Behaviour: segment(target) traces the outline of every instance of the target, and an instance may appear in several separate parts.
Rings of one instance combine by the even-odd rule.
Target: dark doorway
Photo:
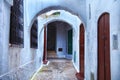
[[[84,58],[84,54],[85,56],[84,51],[84,47],[85,43],[84,45],[85,37],[84,38],[85,34],[84,25],[82,23],[80,26],[80,32],[79,41],[80,39],[79,46],[79,60],[80,64],[79,62],[80,72],[76,74],[76,75],[78,79],[79,80],[84,80],[84,61],[85,63]]]
[[[48,47],[47,45],[47,51],[56,51],[56,26],[52,24],[48,24],[47,27],[48,25],[47,30],[47,43]]]
[[[109,14],[107,13],[105,13],[101,16],[100,17],[98,21],[98,79],[96,80],[111,80],[111,77],[110,74],[111,76],[110,71],[110,34],[109,19]]]
[[[57,58],[56,49],[56,25],[53,21],[51,24],[50,22],[47,26],[47,58],[49,59],[53,58]]]
[[[67,58],[71,59],[72,57],[72,35],[73,33],[71,25],[70,25],[67,23],[63,21],[53,21],[55,22],[51,22],[47,24],[47,31],[46,33],[47,37],[46,35],[47,43],[46,41],[47,45],[46,43],[47,47],[46,45],[47,49],[47,58],[49,59],[53,58],[51,59],[58,58]]]

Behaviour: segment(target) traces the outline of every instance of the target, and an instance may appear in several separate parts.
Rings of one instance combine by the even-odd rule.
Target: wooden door
[[[45,25],[44,30],[44,45],[43,58],[43,63],[46,64],[47,64],[47,37],[46,30],[47,30]]]
[[[84,61],[85,63],[84,58],[85,57],[84,50],[85,46],[84,41],[85,43],[85,39],[84,35],[85,37],[84,25],[82,23],[80,26],[80,31],[79,35],[80,33],[79,38],[80,42],[79,43],[79,62],[80,72],[76,74],[76,75],[78,79],[79,80],[84,80]]]
[[[80,52],[79,54],[81,55],[79,55],[80,57],[80,72],[84,78],[84,28],[83,24],[81,24],[80,29],[80,48],[79,46],[80,50],[79,48]]]
[[[110,71],[110,35],[109,20],[109,15],[110,14],[106,13],[104,14],[99,18],[98,25],[98,80],[111,80]]]

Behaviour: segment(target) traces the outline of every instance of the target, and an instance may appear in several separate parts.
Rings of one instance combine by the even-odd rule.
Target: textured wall
[[[0,52],[1,50],[0,55],[0,75],[1,75],[7,72],[8,70],[8,53],[9,39],[9,26],[10,22],[9,24],[10,20],[10,5],[6,4],[7,3],[2,0],[0,2]]]
[[[67,53],[67,33],[66,26],[62,25],[64,24],[59,24],[59,22],[56,27],[57,27],[57,34],[56,32],[57,36],[57,39],[56,37],[57,42],[56,44],[57,46],[56,45],[56,50],[58,57],[65,57],[65,56]],[[59,51],[59,48],[62,48],[62,51]]]
[[[11,5],[13,5],[13,0],[4,0]]]
[[[17,46],[11,47],[9,44],[9,37],[10,33],[9,35],[10,25],[10,5],[3,0],[0,0],[0,80],[29,80],[33,74],[41,65],[41,61],[42,62],[40,57],[41,55],[41,53],[39,53],[38,49],[31,49],[30,46],[30,42],[25,41],[25,43],[27,43],[24,48],[20,48]],[[25,34],[25,37],[30,40],[30,31],[29,34]],[[26,28],[25,32],[28,32]]]
[[[3,1],[5,0],[0,0],[0,10],[0,18],[1,22],[0,27],[0,79],[6,80],[11,79],[11,80],[15,79],[24,80],[28,80],[33,73],[39,68],[42,62],[43,48],[43,28],[46,23],[52,20],[63,20],[69,23],[73,26],[73,45],[73,55],[75,54],[76,58],[74,63],[75,68],[79,71],[79,45],[79,26],[81,22],[75,15],[73,18],[73,15],[67,12],[63,11],[61,11],[61,15],[57,17],[53,17],[45,19],[43,19],[39,18],[38,38],[39,40],[38,49],[31,49],[30,46],[30,33],[31,25],[30,27],[31,22],[36,14],[40,11],[50,6],[60,6],[65,7],[70,10],[81,16],[81,19],[86,23],[85,30],[85,76],[85,80],[90,80],[90,74],[93,73],[94,77],[95,80],[97,80],[97,22],[100,15],[104,12],[109,12],[110,14],[110,43],[111,67],[111,76],[112,80],[119,80],[120,78],[120,62],[119,64],[120,58],[120,44],[118,41],[118,48],[117,50],[113,50],[113,42],[112,38],[114,34],[118,34],[118,38],[120,41],[120,26],[119,28],[120,22],[120,17],[119,19],[120,14],[120,10],[119,6],[120,2],[119,0],[109,0],[109,2],[104,0],[94,1],[96,0],[84,0],[78,1],[80,0],[68,1],[70,2],[63,0],[58,1],[54,0],[53,1],[43,0],[35,0],[37,1],[31,0],[24,0],[24,11],[25,9],[24,16],[24,48],[20,49],[22,48],[9,47],[9,26],[10,18],[9,20],[10,14],[10,5]],[[27,74],[29,75],[25,76],[23,76]],[[71,5],[72,2],[72,7]]]
[[[83,21],[86,21],[86,0],[73,0],[75,1],[71,0],[68,1],[64,0],[51,0],[53,1],[45,0],[35,0],[37,1],[29,0],[24,0],[24,5],[25,5],[24,9],[26,10],[25,13],[24,17],[25,15],[25,24],[26,26],[30,26],[32,20],[35,16],[37,14],[42,10],[51,6],[59,6],[64,8],[62,9],[66,9],[67,10],[68,9],[72,12],[70,13],[74,13],[82,18]],[[72,7],[71,5],[72,3]]]
[[[0,56],[2,56],[3,49],[2,48],[2,24],[0,24],[0,48],[1,52]],[[2,0],[0,2],[0,20],[2,23],[2,7],[1,7],[3,3]],[[0,73],[1,75],[2,67],[2,58],[0,58]]]
[[[109,0],[109,2],[104,0],[97,1],[93,0],[89,1],[89,0],[87,2],[87,22],[88,20],[86,28],[87,35],[86,36],[86,54],[85,52],[86,56],[86,62],[85,66],[86,64],[85,72],[86,80],[90,80],[90,74],[93,73],[94,75],[94,79],[97,80],[97,53],[98,55],[97,50],[97,37],[98,21],[99,18],[102,13],[107,12],[110,14],[110,52],[111,68],[111,80],[119,80],[120,78],[120,67],[119,69],[120,65],[119,61],[120,57],[120,43],[118,42],[118,46],[119,48],[116,50],[113,49],[113,39],[112,39],[114,34],[117,34],[118,36],[118,41],[119,41],[120,31],[119,24],[120,26],[120,17],[119,19],[120,14],[120,10],[119,6],[120,2],[119,0]]]

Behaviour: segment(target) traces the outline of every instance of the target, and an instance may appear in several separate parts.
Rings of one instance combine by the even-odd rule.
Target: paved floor
[[[75,76],[76,72],[76,71],[73,66],[71,60],[61,59],[51,59],[50,61],[49,59],[49,64],[48,65],[44,65],[41,70],[37,73],[33,80],[77,80]]]
[[[57,56],[55,51],[47,51],[47,57],[48,59],[53,58],[58,58],[58,56]]]

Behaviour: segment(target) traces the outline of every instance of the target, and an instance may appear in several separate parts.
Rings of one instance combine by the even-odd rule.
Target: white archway
[[[79,53],[79,47],[78,43],[79,45],[78,39],[79,41],[79,25],[81,24],[81,20],[76,16],[66,11],[62,10],[60,10],[60,14],[61,13],[59,16],[55,17],[51,17],[44,19],[39,16],[38,19],[38,25],[39,23],[38,32],[39,30],[38,35],[38,47],[39,51],[37,52],[42,53],[43,53],[43,47],[44,43],[43,45],[44,40],[43,42],[44,29],[44,25],[48,25],[46,24],[56,21],[62,21],[67,23],[71,25],[73,29],[73,41],[74,39],[73,44],[74,44],[73,47],[73,54],[74,56],[74,52],[76,56],[80,55],[75,53]],[[79,56],[78,58],[77,56],[76,61],[75,63],[73,58],[73,61],[75,66],[78,72],[79,70]],[[40,55],[43,56],[43,54]]]

